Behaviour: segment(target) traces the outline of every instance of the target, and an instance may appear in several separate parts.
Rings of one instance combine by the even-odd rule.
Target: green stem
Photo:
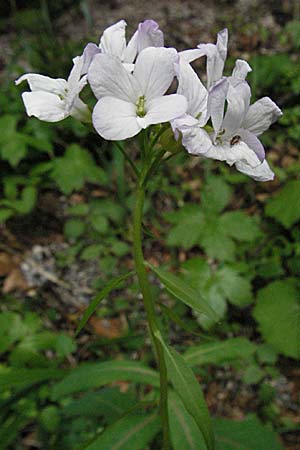
[[[155,337],[155,333],[158,329],[155,313],[154,303],[151,292],[151,287],[148,279],[144,261],[142,246],[142,220],[145,191],[144,187],[139,183],[137,190],[135,207],[134,212],[133,232],[134,248],[133,247],[135,265],[139,283],[142,294],[152,340],[155,347],[160,375],[160,412],[163,430],[163,445],[162,450],[170,450],[168,411],[168,389],[167,370],[165,361],[163,348],[159,340]]]

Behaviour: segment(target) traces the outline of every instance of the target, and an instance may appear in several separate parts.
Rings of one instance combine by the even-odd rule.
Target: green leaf
[[[281,445],[277,436],[269,427],[262,425],[256,417],[257,416],[248,416],[244,421],[236,421],[228,419],[218,419],[214,421],[216,436],[216,450],[284,450],[283,446]]]
[[[22,214],[26,214],[30,212],[33,208],[35,205],[37,197],[37,190],[35,186],[26,186],[23,190],[21,194],[21,198],[19,200],[15,200],[12,204],[13,208],[17,210],[18,212]]]
[[[241,276],[236,270],[228,266],[225,266],[217,272],[217,281],[226,298],[227,298],[229,302],[237,306],[244,307],[250,304],[252,301],[251,283],[245,276]]]
[[[168,291],[177,298],[182,301],[197,312],[205,314],[213,320],[218,321],[218,317],[214,311],[209,305],[199,292],[192,288],[188,285],[182,280],[178,277],[161,269],[155,267],[149,263],[145,263],[158,277]]]
[[[109,226],[107,218],[105,216],[92,214],[91,217],[91,224],[95,231],[96,231],[99,233],[105,234],[107,231]]]
[[[174,450],[206,450],[207,448],[202,435],[194,419],[186,410],[179,396],[173,391],[169,390],[168,399],[169,413],[169,417],[171,440]]]
[[[58,185],[61,191],[66,194],[70,194],[72,191],[81,189],[86,181],[94,182],[98,184],[107,182],[107,177],[104,171],[98,167],[88,151],[75,144],[71,144],[67,149],[63,157],[53,159],[53,168],[51,172],[51,176]]]
[[[53,379],[58,379],[65,375],[66,371],[58,369],[36,369],[14,368],[11,368],[0,371],[0,385],[2,389],[18,388],[32,385],[41,382]]]
[[[256,384],[260,382],[264,376],[264,372],[258,365],[254,364],[252,364],[246,368],[243,374],[243,379],[244,383],[251,385],[252,384]]]
[[[140,363],[131,361],[110,361],[108,362],[86,364],[72,370],[71,374],[53,387],[52,394],[53,401],[77,392],[88,390],[92,388],[96,388],[115,381],[128,381],[149,384],[158,387],[159,385],[159,379],[158,375],[155,371]]]
[[[179,246],[182,248],[187,249],[191,248],[198,243],[201,232],[204,222],[204,216],[201,210],[199,205],[187,204],[179,210],[173,212],[169,212],[164,214],[164,218],[171,223],[175,225],[169,232],[166,241],[168,246]],[[190,232],[186,233],[187,228]]]
[[[137,415],[136,413],[126,415],[113,424],[103,431],[103,433],[92,443],[83,449],[86,450],[144,450],[149,442],[152,440],[159,430],[160,426],[160,421],[156,412],[147,416],[143,414]]]
[[[82,220],[73,218],[66,221],[64,227],[64,232],[65,236],[69,239],[76,239],[80,237],[84,232],[85,228],[85,224]]]
[[[232,195],[231,189],[229,186],[222,178],[214,176],[210,176],[206,182],[202,191],[201,195],[203,207],[207,212],[218,213],[222,211],[228,203]]]
[[[219,217],[214,217],[209,220],[207,220],[200,236],[199,242],[204,249],[206,253],[209,257],[217,260],[226,261],[234,261],[236,247],[234,242],[230,236],[228,236],[227,231],[223,226]]]
[[[20,415],[17,417],[9,418],[6,422],[1,424],[0,437],[0,450],[7,450],[8,446],[13,443],[17,436],[25,426],[30,420],[29,418],[22,416],[24,415]]]
[[[108,283],[106,285],[100,292],[91,302],[87,309],[85,311],[80,321],[76,330],[76,335],[80,332],[96,309],[102,300],[114,289],[123,281],[124,281],[128,278],[134,274],[134,272],[129,272],[125,274],[117,277],[113,279]]]
[[[256,349],[256,345],[247,339],[245,338],[233,338],[223,341],[211,342],[192,347],[187,350],[184,356],[186,363],[191,366],[197,365],[216,364],[222,364],[237,360],[243,360],[245,361],[250,360]]]
[[[257,298],[257,303],[254,309],[253,315],[259,325],[259,328],[266,341],[274,347],[278,352],[290,357],[296,358],[300,358],[300,309],[299,292],[293,279],[287,279],[284,281],[276,281],[271,283],[267,286],[259,291]]]
[[[88,417],[98,417],[103,416],[106,422],[110,422],[116,420],[134,405],[134,398],[132,393],[121,393],[119,388],[105,388],[97,392],[90,392],[70,402],[67,406],[63,408],[63,415],[67,417],[85,416]]]
[[[260,230],[254,217],[252,217],[241,211],[233,211],[231,212],[226,212],[220,217],[220,221],[229,236],[239,241],[252,242],[260,236]]]
[[[208,449],[213,450],[214,448],[214,437],[213,433],[208,409],[206,405],[204,397],[198,382],[192,370],[186,363],[183,357],[165,343],[160,333],[157,331],[155,334],[157,339],[160,341],[163,347],[166,358],[168,370],[168,375],[172,383],[175,390],[180,397],[187,411],[193,418],[203,436]]]
[[[286,228],[290,229],[289,228],[300,219],[300,180],[291,180],[280,190],[278,194],[273,197],[267,204],[265,210],[266,214],[271,217],[276,219],[279,222]]]

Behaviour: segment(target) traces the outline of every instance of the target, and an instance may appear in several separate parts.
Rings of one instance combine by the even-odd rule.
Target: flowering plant
[[[180,52],[164,46],[164,36],[155,21],[147,20],[140,24],[127,44],[125,35],[126,23],[122,20],[104,30],[99,46],[89,42],[82,54],[73,59],[73,67],[67,80],[29,73],[21,76],[16,83],[27,81],[31,90],[22,94],[27,114],[48,122],[57,122],[71,115],[82,122],[91,123],[98,134],[106,140],[115,141],[115,148],[123,152],[135,175],[137,184],[135,205],[133,215],[133,253],[135,269],[143,299],[160,375],[160,414],[163,433],[162,449],[170,449],[168,396],[177,395],[203,438],[202,448],[215,449],[214,436],[207,407],[195,376],[182,357],[165,342],[157,319],[154,299],[148,277],[148,269],[154,272],[168,291],[174,296],[198,312],[217,321],[217,316],[210,304],[178,277],[154,266],[144,260],[142,244],[142,219],[145,194],[152,175],[162,163],[178,152],[186,150],[190,154],[222,161],[235,166],[237,170],[259,181],[273,180],[274,175],[265,157],[265,151],[258,137],[281,115],[281,111],[273,101],[266,96],[250,105],[251,91],[245,77],[252,69],[245,60],[237,60],[231,76],[222,76],[227,54],[228,33],[226,29],[218,33],[216,44],[200,44],[195,48]],[[103,298],[122,281],[131,276],[130,272],[111,281],[89,306],[78,327],[80,331]],[[120,141],[139,135],[140,161],[133,161]],[[206,88],[190,63],[203,56],[207,59]],[[88,83],[97,100],[92,112],[80,98],[80,93]],[[169,93],[170,87],[177,80],[177,92]],[[173,391],[168,384],[168,379],[173,384]]]

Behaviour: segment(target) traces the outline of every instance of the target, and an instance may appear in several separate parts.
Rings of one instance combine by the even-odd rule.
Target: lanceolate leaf
[[[256,349],[256,345],[245,338],[234,338],[224,341],[210,342],[189,348],[184,356],[186,363],[190,366],[209,364],[220,364],[236,360],[246,360],[251,358]]]
[[[91,302],[90,304],[84,313],[82,317],[76,330],[76,335],[80,332],[87,322],[98,306],[103,299],[114,289],[123,281],[127,279],[129,276],[133,275],[134,272],[129,272],[125,274],[115,278],[110,281]]]
[[[130,361],[110,361],[108,362],[87,364],[73,370],[72,373],[54,387],[52,393],[52,397],[54,400],[77,392],[84,391],[94,388],[98,388],[109,383],[117,381],[132,381],[132,382],[149,384],[158,387],[159,385],[159,378],[157,372],[138,362]]]
[[[174,450],[206,450],[206,445],[204,441],[203,436],[192,416],[187,412],[182,402],[176,393],[170,390],[168,398],[169,410],[169,416],[171,439]]]
[[[123,417],[113,424],[105,429],[103,433],[83,450],[144,450],[149,442],[152,440],[159,430],[160,426],[160,421],[157,412],[150,415],[139,415],[135,414],[127,415]]]
[[[168,291],[177,298],[182,301],[197,312],[202,313],[206,315],[216,322],[219,320],[218,317],[214,311],[202,296],[199,292],[192,288],[188,285],[182,280],[178,277],[161,269],[155,267],[148,262],[147,265],[158,277]]]
[[[66,371],[58,369],[43,368],[39,369],[13,368],[11,368],[0,373],[0,382],[1,390],[5,389],[14,388],[20,388],[32,385],[41,382],[52,379],[57,379],[62,378]]]
[[[164,349],[166,357],[169,377],[173,385],[175,390],[180,397],[187,411],[193,418],[204,438],[208,450],[214,450],[214,437],[208,409],[202,392],[193,372],[187,365],[182,356],[176,352],[173,348],[169,347],[164,341],[160,333],[157,331],[156,336],[160,341]]]

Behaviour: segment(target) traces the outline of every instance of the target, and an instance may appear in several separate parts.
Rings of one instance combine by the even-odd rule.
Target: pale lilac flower
[[[211,118],[214,132],[210,134],[201,127],[200,123],[178,127],[183,136],[183,144],[190,153],[227,162],[230,166],[235,164],[237,170],[250,176],[256,180],[263,181],[273,180],[274,175],[265,159],[265,152],[263,146],[257,136],[263,133],[274,122],[282,115],[281,111],[271,99],[265,97],[250,105],[251,92],[248,84],[243,79],[249,69],[246,62],[238,60],[233,72],[236,76],[223,78],[213,86],[208,97],[207,116]],[[228,108],[224,114],[226,100]]]
[[[138,24],[138,28],[129,41],[127,45],[126,40],[126,29],[127,23],[123,20],[121,20],[107,28],[100,39],[99,47],[95,44],[89,42],[84,51],[84,64],[83,73],[87,73],[90,64],[94,56],[99,53],[105,53],[113,55],[119,58],[122,62],[127,70],[132,71],[134,67],[134,62],[138,54],[144,49],[148,47],[164,47],[164,36],[157,23],[152,20],[146,20]]]
[[[169,121],[184,114],[187,107],[187,99],[180,94],[164,95],[171,83],[175,75],[175,64],[178,60],[178,55],[175,49],[147,47],[138,54],[133,73],[129,73],[124,67],[119,58],[108,54],[100,54],[95,56],[89,69],[88,76],[90,85],[98,101],[93,112],[93,124],[98,133],[107,140],[120,140],[132,137],[151,124],[157,124]]]
[[[224,29],[219,32],[217,36],[217,40],[216,44],[207,43],[203,44],[204,43],[199,44],[196,49],[188,50],[184,51],[180,53],[180,58],[184,61],[189,63],[203,56],[207,56],[207,89],[211,88],[214,84],[222,78],[223,71],[225,62],[227,55],[228,33],[228,29]]]
[[[25,74],[15,81],[17,85],[26,80],[30,86],[31,92],[23,92],[22,97],[28,116],[34,116],[43,121],[54,122],[60,121],[69,116],[72,116],[82,121],[90,121],[91,114],[87,105],[79,98],[79,94],[87,83],[87,76],[81,77],[83,62],[83,56],[78,56],[73,59],[73,67],[67,80],[59,78],[55,79],[43,75],[31,73]]]

